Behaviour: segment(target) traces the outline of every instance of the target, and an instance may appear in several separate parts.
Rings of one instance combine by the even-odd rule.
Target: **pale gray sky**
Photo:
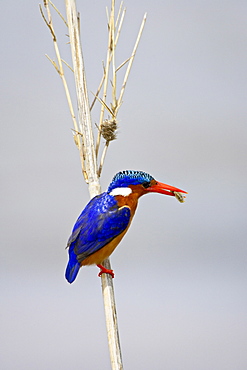
[[[129,81],[119,117],[120,125],[118,140],[111,144],[102,176],[102,190],[106,188],[115,173],[124,169],[134,169],[149,172],[158,180],[187,190],[189,194],[185,205],[162,195],[150,195],[142,198],[132,226],[111,259],[116,277],[114,281],[124,365],[125,369],[160,370],[247,370],[247,360],[246,233],[246,167],[247,111],[246,100],[247,72],[247,2],[242,0],[186,1],[126,1],[127,13],[119,46],[118,65],[130,55],[143,14],[148,11],[148,19]],[[88,192],[81,176],[79,158],[70,130],[72,125],[60,79],[44,54],[54,55],[50,36],[40,16],[37,2],[28,0],[23,3],[11,0],[2,5],[1,60],[1,171],[2,175],[1,320],[2,339],[0,361],[3,370],[110,369],[98,268],[90,267],[81,270],[74,284],[69,285],[63,277],[68,255],[65,247],[74,222],[88,200]],[[105,11],[106,1],[78,1],[77,6],[81,14],[82,39],[89,91],[96,91],[102,72],[102,61],[105,57],[107,35]],[[63,26],[58,19],[56,26],[64,59],[69,60],[69,47]],[[56,4],[64,14],[64,2],[59,0]]]

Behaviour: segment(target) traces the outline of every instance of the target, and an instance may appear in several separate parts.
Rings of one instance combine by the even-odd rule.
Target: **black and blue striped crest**
[[[127,187],[130,185],[136,185],[141,184],[145,182],[149,182],[155,179],[150,175],[142,171],[128,170],[123,170],[125,171],[118,172],[114,177],[108,188],[108,193],[112,191],[114,188],[123,187]]]

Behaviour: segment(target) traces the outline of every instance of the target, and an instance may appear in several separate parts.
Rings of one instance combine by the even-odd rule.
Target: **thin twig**
[[[53,41],[57,42],[56,41],[56,37],[52,26],[49,20],[49,22],[48,22],[44,14],[43,10],[41,6],[41,4],[39,4],[40,11],[43,19],[47,26],[49,28],[53,38]],[[45,0],[44,1],[44,6],[48,9],[49,9],[48,4]],[[50,18],[50,13],[49,15],[50,11],[48,14],[48,18]]]
[[[40,10],[42,17],[50,31],[52,36],[55,52],[57,59],[57,63],[53,60],[47,55],[45,56],[48,58],[55,68],[62,80],[69,108],[73,123],[75,131],[79,133],[79,129],[73,107],[72,101],[69,90],[66,78],[65,77],[63,66],[63,62],[60,53],[53,25],[51,12],[50,10],[49,3],[52,4],[50,0],[44,0],[44,5],[47,15],[47,19],[45,16],[41,5],[39,5]],[[87,181],[87,178],[85,170],[84,165],[85,156],[83,152],[83,138],[80,136],[78,136],[76,141],[79,150],[83,174],[86,181]]]
[[[114,46],[114,41],[112,38],[112,34],[114,26],[114,20],[115,2],[116,1],[112,0],[111,10],[110,17],[108,24],[109,29],[108,40],[107,56],[106,60],[105,71],[105,75],[103,87],[103,92],[102,101],[105,102],[106,100],[108,83],[109,79],[108,78],[109,74],[109,70],[111,61],[111,57],[112,49]],[[104,106],[102,103],[101,107],[99,123],[99,128],[100,128],[104,118]],[[100,143],[101,134],[99,129],[96,145],[96,156],[97,158],[98,154]]]
[[[123,5],[123,1],[121,1],[119,8],[119,10],[116,18],[115,27],[117,27],[120,16],[122,9]]]
[[[118,100],[118,107],[116,107],[116,115],[121,105],[123,97],[125,90],[126,85],[129,75],[134,59],[140,40],[145,24],[147,16],[147,13],[145,13],[145,14],[142,21],[139,32],[137,37],[136,42],[133,49],[132,54],[130,58],[124,78],[122,86]]]
[[[115,48],[116,50],[115,41],[115,28],[114,23],[113,24],[112,27],[112,40],[113,44],[112,49],[112,73],[113,77],[112,84],[112,102],[113,118],[115,118],[114,113],[114,109],[117,103],[116,96],[117,79],[115,63]],[[114,22],[114,18],[113,17],[112,23],[113,21]],[[113,16],[114,17],[114,13]]]
[[[54,60],[52,60],[46,53],[45,55],[52,64],[58,73],[60,74],[60,72],[59,68]]]
[[[107,151],[110,142],[108,141],[106,141],[105,144],[102,154],[100,163],[98,171],[98,176],[100,177],[102,170],[103,166]]]
[[[105,67],[103,64],[103,75],[100,83],[94,98],[89,109],[92,110],[93,107],[96,101],[96,98],[99,94],[103,85],[105,78]],[[121,29],[123,24],[124,17],[126,13],[126,8],[124,8],[122,12],[122,13],[116,36],[115,43],[115,49],[117,45],[117,44],[120,34]],[[116,69],[116,73],[129,59],[129,57],[125,62],[121,64],[121,66]],[[108,10],[107,12],[107,18],[109,24],[109,19]],[[123,2],[122,1],[120,5],[120,6],[122,10],[122,6]],[[110,61],[111,63],[112,54],[110,57]],[[118,23],[118,21],[117,20],[116,23],[116,27]],[[120,9],[119,11],[119,17],[120,15]]]
[[[68,26],[68,25],[65,19],[61,13],[54,4],[51,0],[48,0],[51,5],[55,10],[63,21],[65,24],[67,28]]]
[[[114,116],[114,112],[112,110],[100,97],[96,96],[95,95],[96,100],[98,100],[104,107],[104,108],[108,110],[108,112],[112,115],[110,116]]]
[[[91,111],[94,105],[101,90],[102,86],[104,82],[105,76],[105,68],[103,63],[103,70],[104,72],[100,83],[96,93],[90,107],[90,109]]]
[[[74,70],[72,68],[65,60],[61,59],[64,64],[74,73]]]
[[[122,68],[127,62],[128,64],[128,61],[133,57],[129,57],[129,58],[125,60],[125,61],[121,63],[122,64],[118,66],[116,70],[116,72]]]
[[[124,8],[122,12],[122,13],[119,25],[116,36],[115,43],[115,49],[117,45],[117,43],[119,38],[123,23],[126,12],[126,8]],[[117,23],[116,21],[116,27],[117,25],[118,21]]]

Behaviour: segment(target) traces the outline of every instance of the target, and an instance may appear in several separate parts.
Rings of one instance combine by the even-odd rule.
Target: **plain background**
[[[119,117],[118,139],[111,144],[101,179],[102,189],[106,189],[114,174],[122,169],[134,169],[149,172],[158,180],[189,191],[186,202],[182,205],[173,198],[157,195],[143,197],[130,230],[111,258],[116,277],[114,281],[123,358],[125,369],[160,370],[245,370],[247,366],[247,309],[246,188],[247,90],[247,3],[243,0],[126,1],[127,13],[119,44],[118,65],[130,55],[144,12],[148,13],[147,22],[127,87]],[[65,247],[75,220],[89,199],[88,191],[81,175],[79,157],[71,132],[72,124],[61,82],[53,67],[44,55],[55,56],[50,35],[39,13],[38,2],[29,0],[24,2],[11,0],[1,5],[2,30],[0,34],[1,54],[1,195],[1,366],[3,370],[110,369],[100,282],[97,267],[82,268],[75,283],[69,285],[63,277],[68,255]],[[102,62],[105,58],[107,41],[105,6],[110,6],[109,1],[78,1],[77,7],[81,14],[82,43],[91,100],[102,76]],[[67,29],[54,14],[55,23],[63,58],[70,63]],[[97,123],[99,106],[93,114],[93,122]],[[65,14],[62,0],[55,4]],[[68,72],[70,83],[73,76]]]

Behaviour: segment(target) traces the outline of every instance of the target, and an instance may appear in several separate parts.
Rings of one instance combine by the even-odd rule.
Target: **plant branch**
[[[132,54],[129,61],[122,86],[118,100],[118,105],[116,108],[116,113],[115,113],[117,116],[117,113],[122,103],[122,101],[126,86],[129,75],[134,59],[136,53],[140,40],[145,24],[147,16],[146,12],[145,14],[142,21],[139,32],[137,37],[136,42],[133,49]]]
[[[82,57],[79,27],[79,21],[76,9],[75,1],[66,0],[66,10],[69,32],[73,66],[77,97],[78,113],[79,124],[81,135],[83,139],[83,145],[84,167],[91,197],[92,197],[100,193],[100,187],[99,180],[97,174],[97,169],[93,136],[87,89],[85,74],[84,62]]]
[[[107,102],[106,101],[107,94],[107,90],[109,78],[108,79],[109,74],[109,70],[112,56],[111,57],[112,52],[112,48],[114,48],[113,32],[114,26],[114,18],[115,4],[115,0],[112,0],[112,2],[110,16],[108,24],[108,43],[107,54],[106,63],[104,71],[103,95],[102,98],[103,103]],[[99,123],[99,128],[97,140],[96,145],[96,158],[98,155],[99,147],[100,145],[101,133],[100,129],[103,122],[104,116],[104,111],[105,109],[104,104],[102,104],[101,107]]]
[[[61,57],[53,24],[52,17],[49,5],[50,3],[52,4],[50,0],[43,0],[47,15],[47,19],[45,16],[42,8],[40,4],[39,5],[40,10],[42,17],[50,31],[52,36],[55,52],[57,59],[57,63],[53,60],[47,55],[46,56],[50,61],[53,65],[58,73],[62,81],[64,88],[69,108],[73,123],[75,132],[79,133],[79,129],[73,107],[72,101],[69,90],[66,78],[65,77],[62,60]],[[83,151],[83,143],[82,136],[76,133],[77,137],[75,140],[76,144],[79,150],[81,163],[82,167],[82,171],[85,179],[87,182],[87,178],[85,170],[84,161],[85,157]],[[60,16],[60,14],[62,13],[58,12]]]
[[[99,127],[96,145],[96,156],[98,156],[101,139],[102,127],[104,121],[105,109],[107,108],[111,115],[111,120],[117,123],[117,115],[123,101],[123,97],[130,72],[145,24],[147,15],[145,14],[143,18],[135,44],[131,56],[116,68],[115,63],[115,54],[116,48],[122,27],[126,9],[123,9],[123,3],[121,2],[116,21],[114,20],[115,8],[115,0],[112,0],[110,15],[107,9],[108,29],[108,47],[107,52],[106,65],[103,69],[103,76],[91,106],[91,109],[97,99],[101,102],[101,108],[98,129]],[[118,100],[117,97],[117,73],[126,63],[127,66]],[[112,80],[111,84],[112,100],[111,107],[110,109],[106,102],[108,85],[109,78],[110,64],[112,64]],[[106,142],[101,157],[98,173],[100,174],[101,172],[109,142]],[[98,97],[102,87],[103,86],[102,100]],[[115,30],[118,26],[117,33]]]
[[[76,6],[74,0],[66,0],[66,10],[69,29],[71,50],[72,54],[74,72],[77,95],[79,115],[79,122],[84,138],[86,153],[86,169],[88,177],[89,186],[89,190],[91,197],[100,193],[100,189],[99,178],[97,173],[96,158],[93,138],[89,103],[87,93],[84,65],[82,55],[80,40]],[[110,353],[111,365],[113,370],[118,370],[123,369],[121,355],[118,330],[114,292],[112,278],[109,274],[102,274],[101,278],[106,320],[108,338],[108,342]],[[109,258],[102,263],[110,267]]]

